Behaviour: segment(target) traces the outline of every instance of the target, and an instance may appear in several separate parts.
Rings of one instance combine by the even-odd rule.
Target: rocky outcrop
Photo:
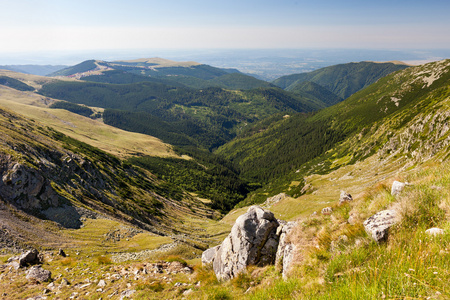
[[[245,271],[248,265],[263,266],[275,263],[275,259],[279,240],[277,233],[277,229],[279,223],[272,212],[264,210],[257,206],[252,206],[246,213],[238,217],[230,233],[221,244],[217,250],[213,262],[213,268],[217,278],[220,280],[228,280]]]
[[[0,170],[3,169],[0,185],[0,195],[3,199],[7,199],[18,207],[27,211],[44,208],[42,207],[57,206],[59,203],[59,196],[52,188],[49,181],[44,178],[37,170],[23,164],[16,162],[7,162],[7,163],[0,165]],[[5,161],[0,159],[0,164]]]
[[[295,245],[289,237],[292,231],[296,224],[295,222],[290,222],[278,221],[282,224],[277,228],[277,233],[280,237],[276,255],[275,266],[278,270],[281,270],[283,278],[286,278],[289,273],[291,269],[295,251]]]
[[[376,242],[386,241],[388,236],[388,229],[398,222],[396,210],[385,210],[379,212],[372,216],[367,219],[363,224],[366,231]]]
[[[26,278],[30,280],[31,279],[42,283],[43,282],[49,281],[51,278],[51,272],[42,268],[41,266],[32,266],[27,272]]]
[[[351,194],[348,193],[344,191],[341,191],[339,201],[339,205],[342,205],[343,203],[353,201],[353,199],[351,195]]]
[[[391,195],[395,196],[396,195],[400,194],[401,192],[407,184],[407,183],[400,182],[398,181],[394,181],[392,185],[391,191]]]
[[[267,198],[263,205],[261,206],[268,208],[277,203],[283,200],[288,197],[288,195],[284,193],[280,193],[272,197]]]

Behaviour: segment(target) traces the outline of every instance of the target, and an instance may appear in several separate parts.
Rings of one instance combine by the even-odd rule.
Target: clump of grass
[[[164,283],[160,281],[154,281],[150,282],[146,282],[140,283],[136,286],[136,290],[148,290],[157,293],[162,292],[165,288],[166,287]]]
[[[168,262],[178,262],[182,264],[183,266],[187,266],[188,264],[184,259],[179,256],[172,255],[167,257],[164,260]]]
[[[101,265],[107,265],[112,264],[112,262],[111,258],[107,256],[102,255],[97,257],[97,263]]]
[[[233,299],[229,291],[224,288],[222,288],[218,287],[209,292],[207,300],[229,300]]]
[[[240,272],[236,277],[231,280],[231,285],[232,283],[233,287],[242,289],[246,290],[250,287],[252,282],[254,283],[252,276],[247,272]]]
[[[218,281],[212,268],[212,265],[209,265],[204,267],[202,266],[196,266],[194,267],[195,273],[195,277],[196,281],[200,281],[202,285],[213,285],[218,284]]]
[[[61,260],[61,265],[69,267],[74,267],[76,264],[76,262],[74,258],[70,257],[66,257]]]

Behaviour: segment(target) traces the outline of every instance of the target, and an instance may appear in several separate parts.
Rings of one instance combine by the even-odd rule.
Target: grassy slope
[[[15,111],[19,112],[26,117],[38,120],[45,125],[56,129],[67,135],[101,149],[115,155],[122,157],[126,157],[137,154],[155,156],[167,156],[176,157],[170,146],[151,136],[125,131],[105,124],[100,120],[94,120],[71,113],[65,110],[53,109],[46,107],[55,101],[30,92],[20,92],[13,89],[2,87],[0,91],[0,105]],[[45,77],[32,76],[15,73],[9,75],[14,75],[19,78],[26,76],[29,83],[41,82],[39,80],[45,80]],[[103,109],[95,108],[97,112]]]
[[[343,102],[323,110],[308,118],[302,115],[295,115],[288,119],[280,119],[252,134],[236,139],[219,149],[219,153],[232,160],[239,165],[244,172],[251,176],[277,171],[283,175],[289,175],[291,180],[311,172],[328,172],[341,166],[361,160],[375,153],[385,146],[385,152],[395,152],[395,149],[387,149],[385,144],[399,145],[406,139],[393,134],[402,129],[411,146],[403,142],[403,155],[411,154],[419,144],[427,149],[432,146],[427,134],[422,135],[416,128],[427,124],[419,124],[426,115],[433,112],[435,120],[445,121],[450,73],[449,60],[412,68],[382,78],[375,84],[355,94]],[[442,147],[442,139],[448,135],[445,131],[439,138],[435,132],[433,142]],[[300,159],[312,154],[318,157],[311,163],[301,166],[306,162]],[[327,139],[323,135],[315,124],[321,124],[323,132],[327,132]],[[312,146],[315,152],[301,150]],[[298,176],[294,173],[301,168]],[[301,157],[296,154],[303,151]]]

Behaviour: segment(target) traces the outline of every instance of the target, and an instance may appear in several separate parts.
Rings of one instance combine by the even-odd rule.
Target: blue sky
[[[332,0],[239,0],[218,1],[212,0],[146,0],[110,1],[82,0],[47,0],[0,0],[0,52],[65,51],[120,49],[139,49],[262,48],[360,48],[373,49],[450,48],[450,0],[408,0],[346,1]]]

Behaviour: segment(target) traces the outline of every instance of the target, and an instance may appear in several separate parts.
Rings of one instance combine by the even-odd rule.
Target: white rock
[[[398,181],[394,181],[392,185],[391,191],[391,195],[395,196],[396,195],[400,194],[400,193],[404,188],[407,184],[407,183],[400,182]]]
[[[433,236],[441,235],[444,234],[444,230],[439,228],[434,227],[434,228],[427,229],[425,232],[427,234]]]

